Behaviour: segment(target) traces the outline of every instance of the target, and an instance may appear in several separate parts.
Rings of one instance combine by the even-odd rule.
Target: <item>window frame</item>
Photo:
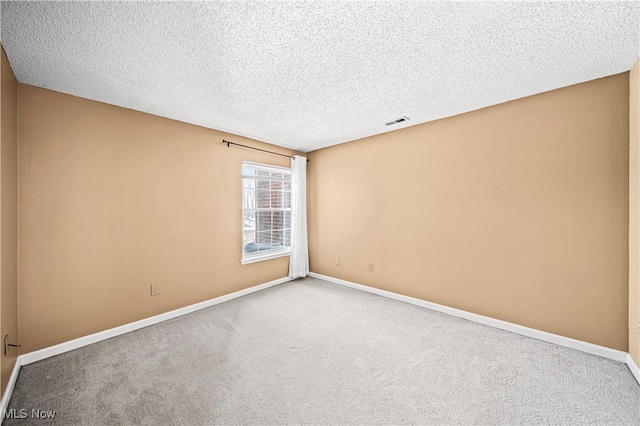
[[[245,209],[244,200],[244,193],[245,189],[244,184],[245,175],[243,173],[245,166],[252,166],[260,169],[272,171],[281,171],[286,172],[291,176],[291,168],[260,163],[249,161],[242,161],[241,170],[241,232],[241,265],[249,264],[287,256],[290,256],[291,246],[286,246],[281,249],[273,249],[262,252],[245,253],[245,228],[244,230],[245,211],[248,210],[256,212],[256,224],[257,222],[257,212],[261,210],[257,206],[257,199],[255,208]],[[287,211],[291,212],[292,208],[279,208],[275,210],[271,207],[262,211]],[[256,184],[256,195],[258,189]],[[286,228],[282,228],[284,233]],[[257,230],[253,232],[259,232]]]

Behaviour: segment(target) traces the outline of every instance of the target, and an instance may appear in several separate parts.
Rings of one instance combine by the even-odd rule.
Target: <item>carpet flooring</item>
[[[640,425],[640,387],[624,364],[319,280],[307,278],[282,285],[22,367],[9,408],[27,411],[27,419],[6,419],[4,425],[49,424],[108,425],[127,424],[171,425],[234,424],[503,424],[581,424]],[[32,417],[32,409],[57,411],[53,419],[39,420]]]

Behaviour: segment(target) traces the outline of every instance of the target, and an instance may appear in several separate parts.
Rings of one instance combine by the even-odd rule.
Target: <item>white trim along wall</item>
[[[621,362],[626,364],[640,385],[640,370],[628,353],[582,341],[526,327],[434,303],[320,274],[310,272],[309,277],[326,281],[440,312],[511,332]],[[26,365],[107,339],[146,327],[228,301],[293,280],[290,276],[279,279],[171,311],[141,320],[42,349],[21,355],[17,359],[3,396],[0,402],[0,412],[4,414],[7,410],[10,399],[22,365]]]
[[[0,402],[0,412],[3,416],[7,409],[21,366],[26,365],[107,339],[156,324],[231,300],[294,280],[288,276],[282,278],[218,297],[181,308],[103,331],[35,351],[24,354],[18,357],[4,393]]]
[[[640,373],[631,356],[626,352],[542,331],[508,322],[426,301],[380,289],[316,273],[310,272],[309,277],[323,280],[400,301],[447,314],[514,333],[588,353],[610,359],[627,364],[627,365],[640,385]]]

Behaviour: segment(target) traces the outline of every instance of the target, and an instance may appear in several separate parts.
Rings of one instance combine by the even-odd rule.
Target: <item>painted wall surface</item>
[[[309,154],[310,265],[312,271],[625,351],[628,347],[628,211],[629,73],[624,73],[468,113],[317,151]],[[368,264],[374,264],[373,272],[368,272]]]
[[[629,139],[630,143],[629,176],[629,212],[630,216],[629,235],[629,352],[637,365],[640,365],[640,61],[632,69],[630,73],[630,94],[629,98],[630,128]]]
[[[18,343],[17,270],[17,228],[18,224],[17,211],[17,88],[18,84],[7,58],[5,51],[1,48],[1,63],[0,67],[1,79],[1,109],[0,178],[0,309],[0,340],[7,334],[11,343]],[[3,394],[15,363],[18,353],[17,349],[9,349],[6,356],[0,346],[1,372],[1,386]]]
[[[241,162],[245,160],[289,167],[287,158],[222,144],[222,138],[288,154],[293,152],[228,134],[21,84],[18,89],[20,154],[18,163],[20,223],[19,230],[19,310],[23,352],[28,352],[286,276],[288,272],[288,257],[241,266]],[[150,296],[150,284],[160,284],[160,296]]]

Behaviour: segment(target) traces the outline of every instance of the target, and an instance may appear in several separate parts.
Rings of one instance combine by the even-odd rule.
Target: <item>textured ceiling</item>
[[[640,2],[559,3],[511,2],[470,3],[434,2],[109,2],[2,2],[1,39],[20,82],[250,137],[278,145],[307,151],[489,106],[506,101],[629,70],[640,56]],[[385,123],[406,115],[411,121],[387,127]]]

